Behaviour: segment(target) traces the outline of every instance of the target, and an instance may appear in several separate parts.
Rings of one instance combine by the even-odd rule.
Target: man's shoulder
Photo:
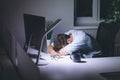
[[[66,32],[85,32],[83,30],[73,29],[70,30]]]
[[[68,35],[71,33],[72,34],[78,35],[82,35],[86,34],[84,31],[75,29],[72,29],[66,32],[64,33]]]

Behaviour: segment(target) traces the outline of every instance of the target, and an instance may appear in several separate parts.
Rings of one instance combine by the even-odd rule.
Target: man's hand
[[[55,56],[59,56],[59,53],[53,50],[51,51],[50,52],[50,56],[55,57]]]
[[[55,51],[53,47],[54,46],[49,45],[48,48],[48,52],[49,52],[51,57],[53,57],[58,56],[58,52]]]
[[[64,50],[64,49],[60,49],[59,52],[59,56],[65,56],[69,54]]]

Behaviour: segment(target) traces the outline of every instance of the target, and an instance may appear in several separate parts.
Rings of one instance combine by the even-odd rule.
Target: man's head
[[[62,34],[63,33],[59,34],[55,37],[54,42],[54,48],[57,52],[58,51],[62,48],[68,44],[69,44],[68,41],[70,37],[70,35]]]

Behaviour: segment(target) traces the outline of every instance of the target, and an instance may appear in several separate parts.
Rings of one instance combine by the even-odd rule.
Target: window
[[[77,2],[76,2],[76,9],[77,9],[77,11],[76,14],[78,17],[92,17],[92,0],[76,0]],[[84,4],[86,4],[85,6]],[[87,5],[87,6],[86,6]]]
[[[100,5],[99,7],[100,3],[100,0],[74,0],[74,26],[92,26],[90,25],[94,26],[98,25],[99,17],[99,16],[100,10],[99,12],[100,8]]]

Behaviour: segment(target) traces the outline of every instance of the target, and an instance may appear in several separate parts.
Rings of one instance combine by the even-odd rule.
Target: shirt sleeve
[[[64,47],[64,49],[67,53],[72,54],[72,52],[73,52],[79,49],[81,45],[85,45],[83,44],[76,44],[72,43]]]

